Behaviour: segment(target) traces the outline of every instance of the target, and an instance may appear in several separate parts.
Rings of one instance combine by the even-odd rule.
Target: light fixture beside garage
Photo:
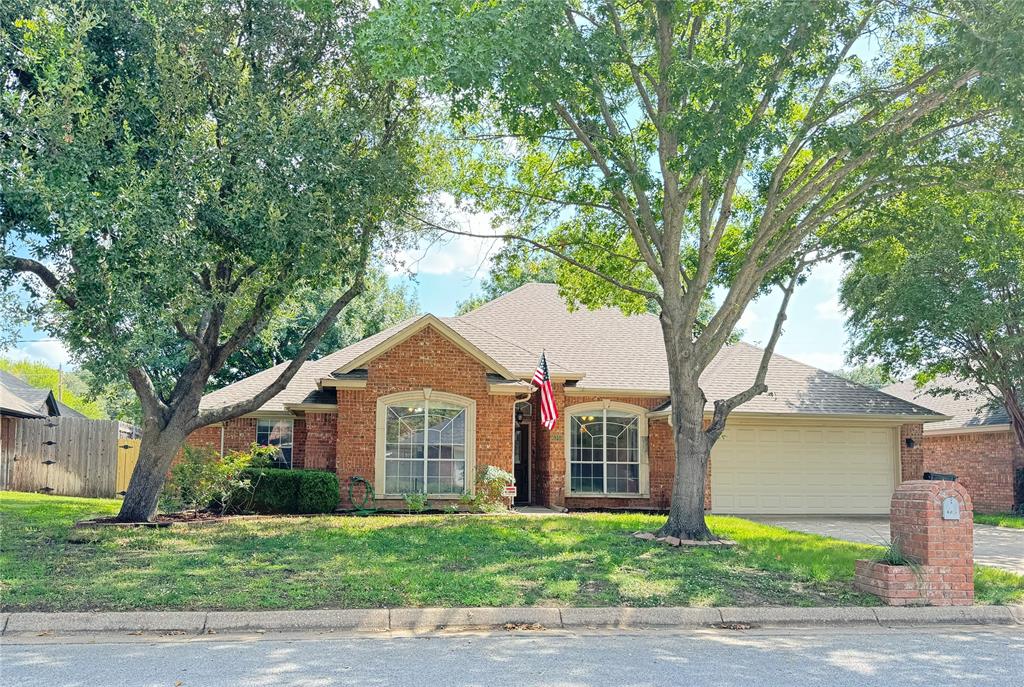
[[[913,438],[907,437],[905,440],[905,444],[907,448],[914,448],[916,444]]]

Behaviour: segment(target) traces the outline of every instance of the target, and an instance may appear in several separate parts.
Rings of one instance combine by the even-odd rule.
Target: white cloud
[[[451,275],[479,278],[486,274],[490,267],[493,254],[502,246],[502,238],[482,238],[438,232],[436,236],[424,237],[415,247],[403,250],[397,257],[397,273],[408,272],[414,274]],[[480,213],[457,207],[450,196],[442,195],[438,200],[433,221],[456,231],[493,237],[501,232],[493,226],[493,216],[489,213]]]
[[[66,366],[70,365],[70,355],[67,349],[60,341],[52,340],[26,342],[4,352],[4,356],[14,360],[24,360],[41,362],[54,367],[62,365]]]
[[[834,294],[828,299],[819,303],[814,307],[820,318],[825,320],[842,321],[844,317],[838,294]]]

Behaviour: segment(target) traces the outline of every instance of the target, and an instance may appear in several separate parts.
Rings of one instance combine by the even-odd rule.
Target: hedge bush
[[[305,514],[333,512],[338,505],[340,493],[336,474],[317,470],[262,468],[250,468],[244,472],[253,487],[247,509],[258,513],[279,514]]]

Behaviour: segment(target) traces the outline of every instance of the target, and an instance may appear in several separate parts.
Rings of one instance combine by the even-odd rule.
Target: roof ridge
[[[557,284],[549,282],[528,281],[511,290],[485,302],[476,308],[464,314],[452,316],[453,319],[461,319],[478,313],[501,301],[503,301],[517,292],[527,287],[540,285],[541,286],[549,286],[557,288]]]
[[[532,355],[536,355],[536,352],[532,350],[505,338],[491,331],[471,322],[464,322],[459,317],[448,318],[459,322],[460,325],[464,325],[470,327],[487,334],[507,344],[515,347],[523,351]],[[563,369],[557,362],[555,366]]]

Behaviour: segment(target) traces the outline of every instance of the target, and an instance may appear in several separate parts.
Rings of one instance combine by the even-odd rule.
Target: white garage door
[[[711,462],[712,511],[717,513],[764,514],[887,514],[889,510],[897,466],[895,428],[808,426],[777,424],[758,425],[737,423],[729,426],[712,451]]]

